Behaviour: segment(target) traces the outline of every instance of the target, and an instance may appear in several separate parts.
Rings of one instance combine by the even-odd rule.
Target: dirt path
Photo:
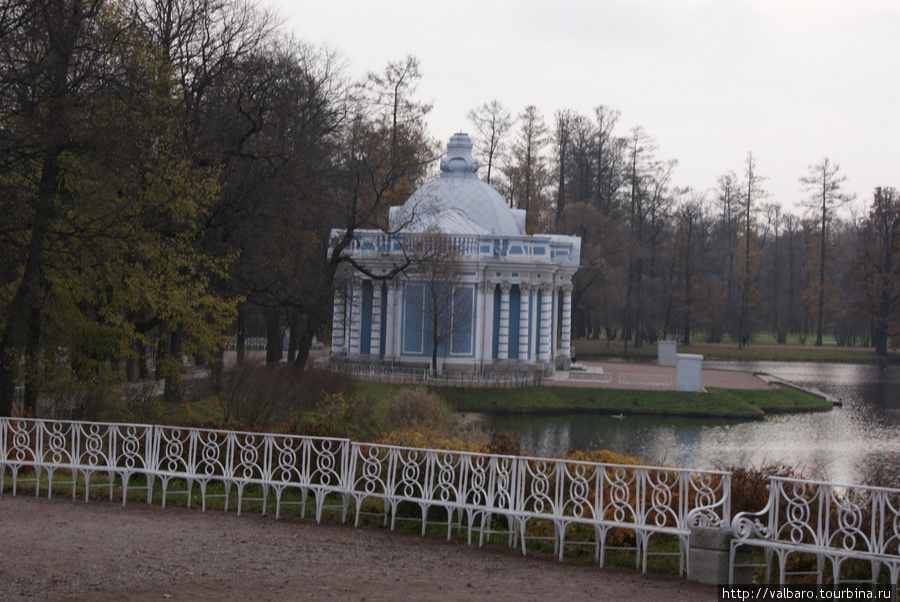
[[[6,493],[0,497],[0,599],[79,600],[375,600],[655,600],[697,602],[716,599],[715,587],[662,576],[558,561],[548,556],[529,553],[527,557],[504,547],[478,547],[405,533],[322,524],[313,521],[196,511],[139,504],[85,503],[59,499],[48,500]]]

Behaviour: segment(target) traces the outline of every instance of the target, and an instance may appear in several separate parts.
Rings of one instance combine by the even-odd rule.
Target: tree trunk
[[[296,308],[293,308],[288,311],[288,323],[289,331],[287,355],[286,362],[290,365],[294,365],[296,357],[298,341],[300,336],[298,331],[299,313]]]
[[[306,314],[301,314],[297,322],[297,328],[299,336],[298,344],[297,355],[293,363],[293,367],[304,370],[308,361],[313,337],[312,326],[312,322]]]
[[[240,366],[244,364],[246,359],[246,315],[244,303],[239,303],[237,308],[236,327],[236,340],[235,344],[236,350],[236,364]]]
[[[436,375],[437,371],[437,362],[438,340],[438,332],[437,317],[436,314],[433,318],[432,329],[432,351],[431,366],[432,374]]]
[[[37,401],[40,384],[39,374],[40,362],[39,354],[41,334],[41,321],[42,311],[40,307],[33,307],[31,316],[27,325],[27,335],[25,349],[23,415],[28,416],[37,416]]]
[[[824,287],[826,243],[826,216],[827,206],[826,202],[827,198],[826,192],[823,189],[823,198],[822,211],[820,261],[818,309],[817,322],[817,330],[815,346],[823,346],[824,317]],[[826,185],[823,180],[823,187]]]
[[[283,353],[283,340],[282,331],[280,325],[280,312],[277,307],[267,310],[266,321],[266,365],[276,365],[280,363]]]
[[[9,306],[8,326],[0,342],[0,416],[11,416],[12,408],[19,368],[23,353],[30,339],[33,343],[34,332],[37,328],[37,341],[39,342],[40,317],[43,310],[43,299],[41,293],[43,276],[42,271],[46,233],[52,220],[55,181],[58,175],[58,165],[55,157],[45,160],[37,209],[22,278],[15,296]],[[39,324],[32,324],[36,318]]]
[[[177,329],[165,334],[160,341],[157,363],[157,378],[165,378],[164,399],[167,403],[174,403],[179,401],[179,391],[182,361],[182,333]]]
[[[149,378],[148,359],[146,351],[146,344],[140,344],[138,351],[138,380],[148,380]]]

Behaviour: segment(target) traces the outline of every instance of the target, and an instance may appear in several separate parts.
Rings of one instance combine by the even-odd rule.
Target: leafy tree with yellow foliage
[[[34,2],[9,2],[0,7],[0,23],[12,24],[0,31],[0,124],[4,141],[0,153],[0,195],[3,205],[0,241],[5,266],[0,294],[0,415],[11,415],[16,388],[22,383],[25,411],[34,411],[41,386],[42,357],[66,358],[75,377],[85,382],[111,378],[116,359],[144,346],[151,331],[182,332],[198,355],[221,346],[224,324],[231,320],[234,305],[212,294],[208,283],[222,274],[224,262],[199,254],[194,245],[202,214],[219,192],[215,167],[194,168],[170,127],[171,99],[167,94],[169,70],[123,3],[96,0],[38,0]],[[175,375],[174,366],[161,366],[163,375]]]

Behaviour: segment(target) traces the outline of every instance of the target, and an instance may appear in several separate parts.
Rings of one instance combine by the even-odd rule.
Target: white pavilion
[[[468,134],[455,134],[449,142],[447,155],[441,159],[441,177],[421,186],[402,206],[390,209],[389,234],[378,230],[359,230],[347,252],[372,275],[386,275],[405,258],[402,249],[425,233],[438,233],[451,240],[458,253],[460,277],[453,293],[455,326],[448,341],[440,346],[438,355],[443,369],[461,370],[532,369],[546,372],[570,366],[572,277],[580,263],[580,237],[553,235],[525,235],[525,211],[512,209],[494,188],[477,178],[478,162],[471,157],[472,145]],[[334,360],[404,366],[428,366],[432,356],[431,334],[424,324],[424,286],[413,269],[386,280],[372,279],[357,271],[335,295],[331,355]]]

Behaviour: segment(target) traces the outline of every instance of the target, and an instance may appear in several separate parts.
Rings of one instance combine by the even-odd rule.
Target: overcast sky
[[[748,151],[752,152],[771,200],[792,206],[808,196],[798,181],[810,165],[830,157],[848,178],[845,189],[867,204],[876,185],[900,187],[900,0],[452,0],[438,3],[427,0],[274,0],[273,6],[297,39],[342,52],[351,77],[383,69],[388,62],[411,54],[420,58],[423,77],[418,92],[421,100],[434,103],[428,121],[432,134],[444,143],[457,131],[473,132],[466,112],[496,98],[515,115],[531,103],[538,107],[550,127],[556,110],[569,107],[589,117],[600,103],[620,111],[619,136],[640,125],[658,142],[657,158],[678,160],[673,183],[702,191],[714,188],[718,177],[732,170],[742,177]]]

